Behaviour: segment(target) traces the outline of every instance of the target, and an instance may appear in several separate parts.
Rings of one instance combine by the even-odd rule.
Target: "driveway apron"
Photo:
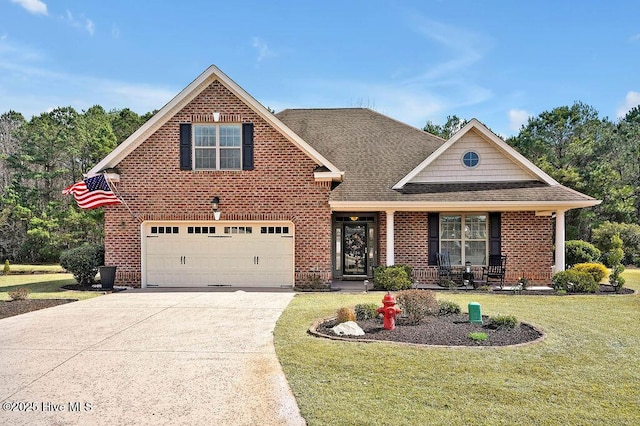
[[[305,425],[277,358],[273,343],[273,331],[277,319],[295,294],[280,292],[142,292],[117,293],[0,320],[0,424],[23,425],[138,425],[142,424]]]

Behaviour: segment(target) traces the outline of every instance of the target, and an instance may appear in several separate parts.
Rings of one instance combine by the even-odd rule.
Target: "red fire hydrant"
[[[395,327],[395,316],[402,312],[396,305],[395,307],[396,302],[394,297],[388,292],[382,299],[383,307],[378,308],[377,311],[378,313],[383,314],[383,327],[388,330],[393,330]]]

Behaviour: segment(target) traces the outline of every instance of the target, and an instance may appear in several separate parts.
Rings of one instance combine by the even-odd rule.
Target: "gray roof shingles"
[[[332,191],[331,201],[423,201],[427,202],[450,201],[489,201],[586,201],[592,198],[560,185],[551,186],[541,182],[513,182],[430,184],[408,184],[400,191],[391,188],[446,141],[440,138],[366,108],[338,108],[334,109],[288,109],[275,114],[281,121],[332,163],[345,172],[344,181]]]

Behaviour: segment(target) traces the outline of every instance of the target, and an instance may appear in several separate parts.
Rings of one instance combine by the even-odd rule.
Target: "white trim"
[[[114,168],[134,150],[204,90],[214,81],[217,80],[233,93],[243,102],[258,114],[262,118],[301,150],[318,165],[323,166],[335,173],[342,173],[339,169],[296,134],[243,89],[214,65],[212,65],[199,76],[162,108],[149,120],[91,169],[87,172],[87,176],[97,175],[105,169]]]
[[[397,183],[393,187],[393,189],[401,189],[424,169],[432,163],[455,143],[462,138],[465,134],[474,129],[481,133],[486,139],[507,156],[538,178],[549,185],[558,185],[560,184],[519,153],[499,137],[492,132],[477,119],[473,118],[461,129],[429,156]]]
[[[492,211],[543,211],[560,209],[565,210],[595,206],[601,203],[601,200],[585,200],[568,202],[564,201],[534,202],[495,201],[491,202],[482,201],[472,202],[466,202],[462,201],[454,202],[444,202],[440,201],[436,202],[412,201],[403,202],[383,201],[330,201],[330,206],[333,211],[361,211],[366,212],[392,210],[399,211],[436,211],[440,212],[471,211],[485,211],[489,209]]]
[[[565,270],[565,210],[557,210],[555,220],[555,264],[554,273],[560,272]]]
[[[394,219],[394,210],[387,210],[386,213],[386,266],[393,266],[395,263],[395,252]]]
[[[314,172],[314,177],[316,181],[336,181],[340,182],[343,180],[344,172]]]

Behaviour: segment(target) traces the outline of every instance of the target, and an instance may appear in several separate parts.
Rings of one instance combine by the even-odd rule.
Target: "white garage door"
[[[256,286],[272,287],[294,286],[294,230],[292,222],[144,222],[142,235],[143,286],[156,287]]]

